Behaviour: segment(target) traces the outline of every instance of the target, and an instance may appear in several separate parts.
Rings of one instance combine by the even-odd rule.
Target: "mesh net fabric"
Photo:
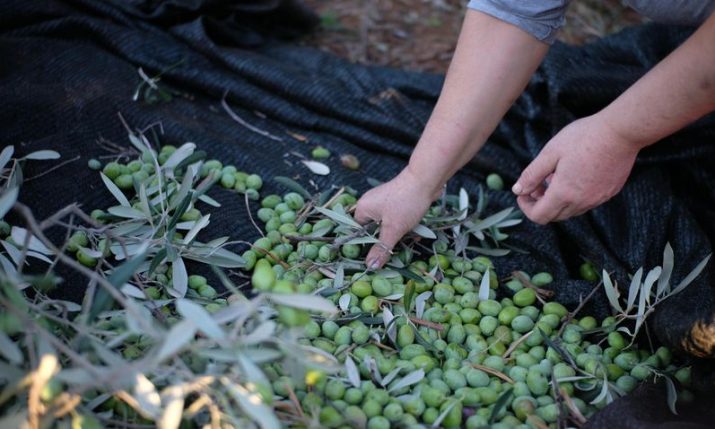
[[[47,147],[61,152],[63,160],[79,159],[25,184],[20,197],[40,219],[77,200],[87,210],[112,204],[98,174],[85,167],[88,159],[108,154],[97,142],[98,138],[126,145],[126,133],[116,113],[138,129],[160,122],[163,128],[162,143],[177,145],[191,140],[211,156],[267,179],[263,194],[286,191],[268,179],[277,175],[293,176],[307,187],[310,179],[322,190],[345,183],[362,192],[369,188],[365,177],[386,181],[403,168],[438,96],[443,76],[351,64],[324,53],[275,40],[298,34],[315,25],[315,17],[294,1],[241,1],[242,9],[220,1],[48,1],[42,2],[0,1],[0,56],[4,62],[0,70],[0,143],[15,145],[20,154]],[[676,282],[712,249],[715,232],[715,118],[711,114],[671,137],[643,151],[623,191],[606,204],[577,219],[542,227],[526,222],[511,234],[510,243],[529,252],[500,258],[497,263],[500,276],[517,269],[554,273],[556,300],[574,307],[594,286],[578,279],[578,268],[584,257],[614,273],[622,285],[638,267],[659,265],[666,242],[674,245]],[[450,183],[451,191],[464,187],[473,195],[488,173],[497,172],[510,184],[551,136],[570,121],[597,112],[689,36],[692,29],[649,25],[625,31],[582,48],[556,44],[520,99],[515,103],[483,150]],[[715,269],[711,263],[699,278],[682,293],[664,302],[650,320],[650,332],[666,345],[696,355],[715,356],[713,289]],[[694,408],[673,416],[665,411],[664,389],[653,390],[646,387],[606,408],[589,422],[589,427],[683,427],[713,420],[715,412],[703,394]],[[247,218],[244,200],[217,188],[212,194],[225,208],[214,212],[207,236],[228,235],[250,241],[258,237]],[[313,144],[325,145],[334,154],[351,153],[363,164],[357,173],[343,168],[335,157],[327,162],[334,172],[326,177],[313,176],[287,152],[308,153]],[[131,100],[139,81],[138,67],[151,76],[179,63],[163,75],[161,83],[180,93],[170,102],[151,105]],[[219,103],[226,92],[228,105],[245,120],[281,139],[277,141],[248,130],[232,120]],[[515,205],[512,194],[490,191],[489,212]],[[66,280],[59,293],[77,300],[84,291],[83,282]],[[609,311],[605,297],[598,294],[586,310],[602,317]],[[42,173],[51,164],[37,162],[27,165],[26,178]],[[708,359],[697,365],[711,376]],[[309,144],[291,137],[290,132],[308,137]],[[695,377],[712,389],[712,377]]]

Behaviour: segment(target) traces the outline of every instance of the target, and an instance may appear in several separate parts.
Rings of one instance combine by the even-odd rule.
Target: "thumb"
[[[401,230],[400,223],[383,222],[380,228],[379,240],[381,241],[372,246],[366,258],[366,264],[369,270],[375,270],[380,268],[389,261],[393,249],[405,232]]]
[[[517,181],[512,188],[512,192],[518,195],[528,195],[543,185],[544,181],[555,169],[558,161],[558,157],[549,153],[545,153],[542,151],[524,170]]]

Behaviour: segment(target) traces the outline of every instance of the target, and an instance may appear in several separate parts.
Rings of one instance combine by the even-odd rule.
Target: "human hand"
[[[391,251],[398,241],[420,221],[432,202],[439,196],[439,190],[432,191],[432,187],[407,167],[397,176],[391,180],[365,193],[357,202],[355,213],[355,220],[363,225],[373,220],[380,224],[379,243],[372,246],[366,258],[366,263],[369,269],[373,270],[382,267],[390,258]]]
[[[642,145],[620,136],[597,114],[573,122],[563,129],[547,143],[538,155],[525,169],[512,189],[517,196],[518,205],[529,219],[538,224],[564,220],[581,214],[603,203],[618,193],[623,186],[633,166],[636,156]]]

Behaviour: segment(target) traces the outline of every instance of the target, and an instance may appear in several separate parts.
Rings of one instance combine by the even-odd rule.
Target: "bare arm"
[[[640,146],[647,146],[671,134],[715,109],[715,13],[685,42],[601,112],[605,122],[618,134]]]
[[[438,194],[442,185],[474,156],[494,130],[505,113],[521,93],[548,50],[548,46],[517,27],[477,11],[468,10],[451,65],[447,74],[441,95],[411,158],[408,167],[412,173],[421,177],[430,190]]]
[[[381,223],[380,239],[382,244],[373,247],[366,259],[369,267],[376,268],[383,265],[389,258],[388,252],[422,217],[433,200],[437,198],[444,184],[454,173],[473,157],[496,127],[499,121],[521,92],[548,50],[548,46],[517,27],[477,11],[468,9],[454,56],[439,99],[407,167],[394,179],[368,192],[358,201],[355,218],[364,223],[372,219]]]
[[[524,213],[533,221],[539,223],[562,220],[581,214],[603,203],[619,192],[629,175],[639,150],[669,135],[715,109],[715,15],[713,15],[684,43],[599,113],[576,121],[563,129],[544,147],[538,157],[525,169],[512,190],[519,196],[517,200]],[[544,187],[544,180],[549,180],[548,187]]]

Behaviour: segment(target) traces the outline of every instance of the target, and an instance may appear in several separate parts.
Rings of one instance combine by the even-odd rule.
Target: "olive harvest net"
[[[188,140],[212,155],[265,178],[268,191],[284,192],[271,176],[290,176],[313,190],[324,190],[333,185],[348,185],[362,192],[370,188],[367,177],[386,182],[404,166],[439,95],[444,76],[352,64],[328,54],[285,40],[307,32],[316,22],[315,15],[292,1],[150,0],[47,0],[34,2],[1,0],[0,12],[0,147],[13,144],[20,154],[41,149],[56,149],[67,163],[45,175],[48,164],[29,165],[19,200],[32,207],[40,219],[77,200],[86,209],[107,206],[109,197],[98,174],[86,167],[88,159],[106,156],[108,144],[125,145],[127,133],[122,121],[137,129],[150,129],[163,144],[180,145]],[[514,252],[499,259],[500,276],[517,269],[551,272],[555,279],[554,300],[574,308],[594,285],[579,278],[579,266],[585,259],[613,274],[620,284],[628,284],[628,273],[660,264],[666,243],[673,245],[675,260],[673,278],[682,279],[698,261],[713,251],[715,240],[715,116],[709,115],[670,137],[642,151],[624,189],[608,203],[578,218],[542,227],[526,221],[512,232],[508,243],[527,252]],[[691,28],[643,25],[579,48],[557,43],[482,151],[450,181],[449,187],[475,193],[488,173],[497,172],[510,185],[546,142],[567,123],[600,110],[688,37]],[[644,386],[593,416],[586,427],[713,427],[715,378],[711,360],[715,355],[715,264],[710,264],[689,288],[662,303],[648,322],[652,338],[694,360],[696,402],[671,415],[663,386]],[[257,237],[241,198],[226,199],[209,228],[250,242]],[[326,161],[334,171],[329,176],[314,176],[293,153],[307,154],[318,143],[336,154],[350,153],[362,162],[357,172],[342,168],[337,159]],[[489,204],[497,209],[516,205],[512,193],[489,190]],[[610,311],[605,294],[597,294],[585,310],[602,317]],[[66,281],[57,293],[80,300],[85,285]],[[146,79],[159,75],[161,92],[148,97]]]

